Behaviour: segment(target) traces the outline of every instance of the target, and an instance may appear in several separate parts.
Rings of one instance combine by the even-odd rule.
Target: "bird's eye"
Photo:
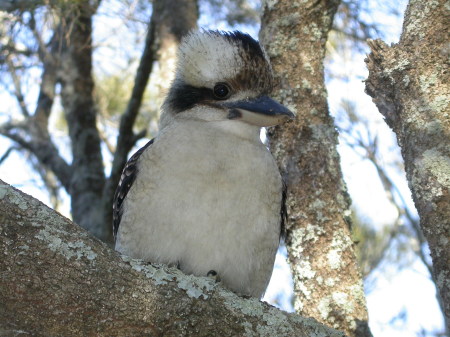
[[[229,97],[231,91],[228,85],[224,83],[220,83],[216,84],[213,90],[214,95],[216,99],[223,100]]]

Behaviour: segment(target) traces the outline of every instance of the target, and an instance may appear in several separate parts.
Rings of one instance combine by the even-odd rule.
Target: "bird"
[[[113,208],[113,228],[116,250],[125,255],[153,263],[160,263],[177,267],[186,274],[215,277],[225,287],[242,296],[262,298],[270,279],[276,254],[284,228],[286,188],[274,158],[260,138],[261,128],[284,123],[295,116],[292,111],[269,96],[274,86],[273,72],[267,54],[257,40],[240,31],[198,30],[187,34],[180,43],[174,79],[163,102],[158,134],[131,157],[125,166],[114,197]]]

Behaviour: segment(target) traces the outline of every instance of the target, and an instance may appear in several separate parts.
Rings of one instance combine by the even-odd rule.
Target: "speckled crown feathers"
[[[230,32],[207,30],[200,30],[191,32],[183,38],[179,49],[177,71],[177,79],[196,87],[212,87],[216,83],[222,81],[227,82],[237,90],[256,90],[264,92],[270,92],[273,85],[273,75],[269,60],[264,50],[257,41],[247,34],[238,31]]]

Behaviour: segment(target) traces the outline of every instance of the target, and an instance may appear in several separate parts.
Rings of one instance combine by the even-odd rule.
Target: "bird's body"
[[[234,84],[234,100],[216,99],[208,95],[207,88],[212,86],[215,94],[217,83],[230,82],[229,78],[212,75],[211,84],[191,83],[201,80],[202,75],[189,83],[179,72],[165,105],[165,114],[160,133],[147,147],[131,159],[125,170],[115,198],[115,209],[116,249],[124,254],[149,261],[176,265],[186,273],[205,276],[212,270],[216,272],[225,286],[241,294],[259,297],[264,293],[272,272],[274,260],[280,237],[283,183],[275,161],[266,147],[260,140],[260,125],[253,125],[254,118],[245,116],[250,100],[251,87],[239,92]],[[205,32],[191,35],[190,39],[196,39],[202,43],[208,43],[208,38],[218,38],[220,43],[235,42],[217,32]],[[254,89],[253,95],[259,99],[266,83]],[[180,92],[190,92],[190,96],[180,95]],[[204,41],[200,34],[209,34]],[[201,96],[196,88],[204,92]]]
[[[122,253],[149,261],[178,265],[183,272],[206,276],[210,270],[215,270],[225,284],[243,294],[258,296],[264,291],[269,280],[280,235],[281,178],[274,160],[259,139],[259,129],[246,125],[235,135],[230,135],[229,131],[220,124],[216,127],[196,121],[187,121],[182,123],[174,123],[163,131],[154,142],[141,156],[138,168],[139,176],[134,183],[124,206],[126,210],[123,214],[121,226],[124,230],[119,232],[117,248]]]

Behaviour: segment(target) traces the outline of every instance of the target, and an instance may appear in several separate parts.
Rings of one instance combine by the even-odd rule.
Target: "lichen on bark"
[[[0,181],[0,269],[2,273],[0,280],[0,334],[7,336],[195,336],[320,336],[343,337],[342,333],[329,328],[311,319],[284,312],[258,300],[242,298],[209,279],[185,274],[175,268],[148,263],[122,256],[91,236],[86,231],[33,198]]]
[[[270,147],[288,184],[287,206],[288,214],[286,243],[295,286],[295,307],[300,314],[312,317],[328,325],[345,332],[350,336],[371,336],[367,322],[367,312],[361,276],[359,272],[350,235],[348,219],[350,201],[342,177],[338,153],[336,149],[337,135],[333,121],[329,114],[327,102],[327,93],[324,82],[324,69],[325,43],[336,11],[340,1],[265,1],[260,38],[271,60],[278,84],[274,93],[275,97],[297,113],[297,118],[290,123],[267,130]]]
[[[366,81],[366,91],[372,98],[386,122],[393,130],[401,147],[407,177],[415,205],[418,211],[422,230],[428,242],[433,262],[433,277],[440,293],[440,302],[446,317],[447,331],[450,331],[450,156],[450,104],[448,60],[450,52],[448,41],[448,24],[450,17],[449,1],[441,0],[425,1],[411,0],[406,11],[402,34],[399,43],[388,46],[380,40],[368,41],[371,51],[366,60],[370,75]]]

